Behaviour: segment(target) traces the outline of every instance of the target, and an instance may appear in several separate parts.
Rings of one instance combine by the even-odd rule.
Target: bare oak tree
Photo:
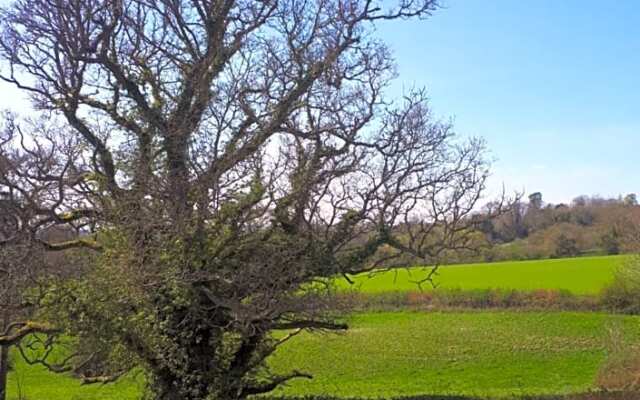
[[[396,104],[382,97],[395,73],[389,50],[374,36],[376,23],[429,16],[437,7],[435,0],[400,0],[391,5],[369,0],[67,0],[18,0],[1,12],[0,52],[5,66],[0,78],[28,92],[47,120],[9,124],[1,152],[18,151],[24,160],[2,171],[0,188],[24,194],[25,207],[32,211],[19,230],[50,252],[81,248],[96,252],[91,269],[78,278],[48,290],[42,318],[78,341],[77,349],[67,360],[86,383],[113,381],[137,366],[147,373],[150,390],[157,399],[237,399],[270,391],[293,378],[311,378],[298,370],[281,375],[270,372],[265,360],[281,345],[303,329],[344,329],[327,297],[332,277],[367,271],[405,255],[424,264],[437,264],[446,250],[468,247],[469,217],[484,187],[487,172],[482,141],[456,140],[451,125],[433,118],[423,91],[412,91]],[[70,226],[77,235],[73,240],[47,240],[38,232],[53,227]]]

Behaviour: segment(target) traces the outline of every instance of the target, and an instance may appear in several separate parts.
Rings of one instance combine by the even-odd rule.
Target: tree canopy
[[[29,93],[40,116],[27,119],[7,115],[0,143],[0,188],[22,211],[16,214],[20,233],[1,238],[2,246],[15,246],[25,236],[49,252],[81,249],[91,267],[78,277],[49,288],[39,317],[77,340],[77,351],[67,360],[86,383],[109,382],[138,367],[147,373],[150,392],[158,399],[235,399],[270,391],[292,378],[311,378],[304,371],[275,376],[269,369],[265,359],[301,329],[345,329],[329,296],[331,277],[369,270],[407,255],[417,262],[438,264],[443,251],[468,247],[472,212],[483,191],[488,172],[482,140],[457,140],[451,125],[432,116],[424,90],[412,90],[397,102],[383,95],[396,73],[390,50],[375,35],[376,24],[430,16],[437,8],[435,0],[399,0],[392,4],[366,0],[157,0],[17,0],[1,11],[0,56],[4,62],[0,78]],[[42,233],[52,227],[63,227],[75,237],[54,241]]]

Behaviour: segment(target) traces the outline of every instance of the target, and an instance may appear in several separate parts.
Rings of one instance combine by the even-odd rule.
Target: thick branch
[[[0,337],[0,346],[12,346],[17,344],[28,335],[40,333],[45,334],[56,334],[61,333],[59,329],[47,323],[40,323],[32,321],[25,322],[17,322],[9,325],[8,329]]]

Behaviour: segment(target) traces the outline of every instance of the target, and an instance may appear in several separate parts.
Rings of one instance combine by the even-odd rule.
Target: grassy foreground
[[[442,313],[397,312],[363,314],[352,317],[350,321],[351,329],[345,334],[303,334],[288,342],[271,360],[272,369],[284,372],[295,368],[312,373],[316,379],[297,381],[275,393],[279,395],[329,395],[347,397],[392,397],[423,394],[449,394],[483,396],[499,396],[529,394],[557,394],[583,392],[593,387],[594,377],[606,353],[607,329],[614,322],[621,327],[631,342],[640,343],[640,319],[636,317],[607,315],[598,313],[466,312]],[[141,387],[135,378],[129,378],[113,386],[97,387],[81,387],[78,383],[17,362],[16,371],[10,376],[10,400],[17,400],[17,383],[29,400],[136,399]]]
[[[115,384],[103,385],[82,386],[79,381],[68,376],[52,374],[42,367],[26,365],[20,357],[14,357],[14,372],[9,374],[8,395],[8,400],[139,400],[143,389],[142,380],[136,377],[125,377]]]
[[[523,313],[501,312],[453,313],[405,313],[375,313],[356,316],[352,322],[352,330],[343,335],[306,335],[288,344],[273,360],[274,368],[283,370],[295,367],[315,374],[314,381],[296,381],[279,393],[287,395],[324,394],[337,396],[384,397],[426,394],[446,394],[488,396],[555,394],[583,392],[593,387],[594,377],[606,354],[607,331],[614,322],[621,327],[631,342],[640,342],[640,320],[635,317],[615,316],[597,313]]]
[[[526,290],[545,289],[566,289],[575,294],[596,294],[610,282],[617,267],[630,258],[627,254],[618,256],[606,256],[507,262],[442,266],[434,280],[439,287],[453,289],[481,289],[492,288]],[[351,288],[367,293],[377,293],[393,291],[415,291],[419,289],[416,282],[428,275],[429,268],[416,267],[412,268],[358,275],[353,278],[355,285],[351,285],[345,280],[338,281],[338,285],[343,288]],[[430,284],[425,284],[423,288],[428,289]]]

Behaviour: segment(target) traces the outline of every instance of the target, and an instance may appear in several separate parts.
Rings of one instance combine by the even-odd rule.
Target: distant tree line
[[[454,246],[442,250],[428,259],[431,265],[539,259],[622,254],[635,252],[640,249],[640,207],[635,193],[615,198],[582,195],[575,198],[569,203],[552,204],[544,202],[542,193],[536,191],[525,198],[521,196],[487,203],[477,212],[466,217],[468,223],[456,233],[459,238]],[[382,246],[379,250],[379,259],[386,260],[380,266],[390,268],[419,265],[421,260],[399,252],[390,246]],[[420,229],[420,224],[409,220],[397,234],[400,241],[411,243],[411,231]],[[434,226],[434,232],[444,228]]]
[[[476,242],[470,249],[474,250],[450,255],[449,261],[455,262],[474,261],[487,261],[571,257],[585,255],[609,255],[632,252],[636,250],[637,227],[640,223],[640,209],[636,194],[630,194],[616,198],[604,198],[596,196],[579,196],[568,204],[553,204],[544,202],[542,193],[536,192],[528,196],[528,201],[515,201],[508,210],[496,218],[485,218],[487,214],[491,214],[497,205],[488,203],[481,212],[474,217],[478,220]]]

